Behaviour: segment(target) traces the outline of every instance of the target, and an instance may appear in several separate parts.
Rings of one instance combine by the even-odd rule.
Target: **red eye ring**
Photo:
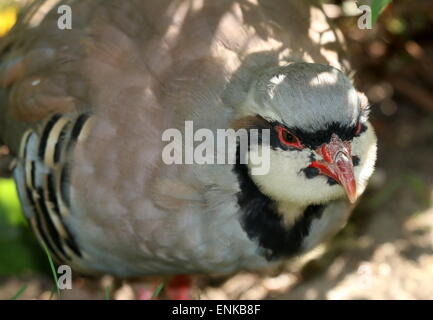
[[[299,149],[303,149],[304,147],[301,143],[299,139],[293,134],[285,128],[282,126],[277,126],[276,128],[278,135],[278,137],[281,143],[287,146],[293,147]]]

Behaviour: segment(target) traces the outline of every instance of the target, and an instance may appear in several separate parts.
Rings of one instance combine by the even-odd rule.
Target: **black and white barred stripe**
[[[38,238],[50,251],[57,262],[70,265],[79,270],[86,271],[83,261],[89,258],[77,244],[72,234],[65,223],[71,213],[69,177],[70,173],[70,160],[74,147],[77,142],[85,139],[91,126],[91,118],[87,113],[76,116],[64,115],[54,115],[43,124],[39,130],[29,130],[22,137],[18,162],[14,174],[20,199],[23,206],[24,212]]]

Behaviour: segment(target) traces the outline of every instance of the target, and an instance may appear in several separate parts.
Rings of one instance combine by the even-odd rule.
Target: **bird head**
[[[368,112],[366,97],[355,90],[351,82],[341,71],[328,65],[309,63],[294,63],[287,66],[268,69],[258,76],[251,86],[247,98],[240,109],[243,126],[250,128],[265,128],[270,130],[269,141],[260,140],[256,145],[250,145],[249,156],[262,152],[265,147],[269,156],[269,171],[261,175],[250,175],[262,193],[274,200],[293,203],[301,205],[319,204],[345,197],[353,204],[363,191],[367,181],[372,173],[376,158],[376,138],[373,128],[367,120]],[[253,165],[250,160],[247,165],[251,171]]]

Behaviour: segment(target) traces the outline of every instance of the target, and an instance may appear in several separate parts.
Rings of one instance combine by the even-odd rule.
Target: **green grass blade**
[[[152,298],[157,298],[161,292],[164,287],[165,284],[163,283],[165,282],[161,282],[157,287],[153,293],[152,296]]]
[[[375,24],[380,15],[386,7],[390,4],[392,0],[373,0],[371,5],[372,17],[372,23]]]
[[[27,288],[27,284],[24,284],[15,294],[14,296],[9,299],[11,300],[15,300],[19,299],[26,290]]]
[[[105,300],[111,300],[111,287],[110,285],[106,287],[105,290]]]
[[[57,294],[60,299],[60,290],[58,286],[58,279],[57,274],[52,257],[48,249],[45,244],[42,244],[42,245],[47,256],[49,261],[50,266],[55,284],[55,286],[57,293]]]

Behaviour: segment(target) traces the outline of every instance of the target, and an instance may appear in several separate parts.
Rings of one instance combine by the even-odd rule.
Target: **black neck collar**
[[[277,212],[276,203],[271,199],[260,191],[249,175],[248,168],[245,164],[241,164],[239,160],[239,146],[237,152],[237,160],[234,166],[234,171],[237,175],[241,190],[237,196],[239,205],[242,212],[240,219],[241,224],[250,239],[257,241],[260,247],[264,249],[264,254],[267,260],[274,260],[280,258],[293,256],[301,251],[302,240],[309,234],[311,223],[314,218],[320,218],[325,206],[323,205],[311,205],[307,207],[303,213],[289,229],[284,224],[283,217]]]

